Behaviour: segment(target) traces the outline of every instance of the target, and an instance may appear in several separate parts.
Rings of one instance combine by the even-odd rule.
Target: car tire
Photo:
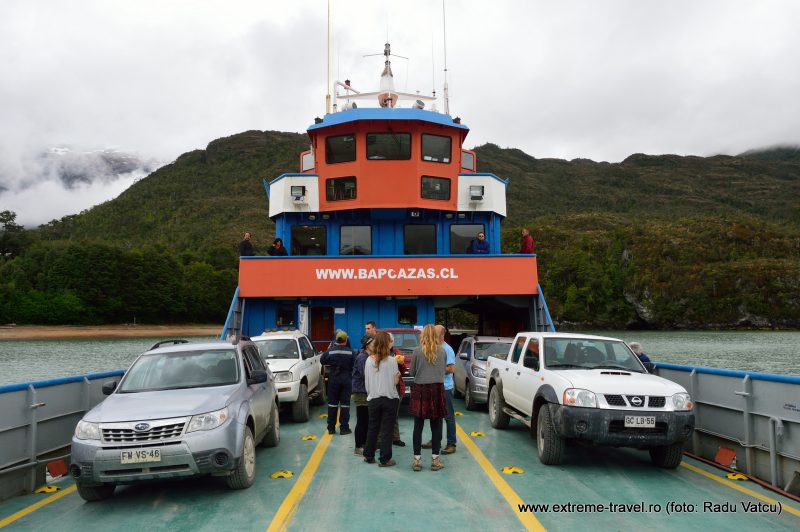
[[[301,382],[297,399],[291,406],[292,419],[296,422],[306,422],[309,418],[309,401],[307,384]]]
[[[311,404],[315,406],[320,406],[326,404],[327,398],[325,384],[323,379],[321,375],[319,381],[313,400],[311,400]]]
[[[80,482],[76,482],[76,488],[79,496],[88,502],[94,502],[103,500],[108,498],[114,493],[116,485],[110,484],[95,486],[87,486]]]
[[[465,395],[464,393],[465,407],[469,411],[476,410],[478,406],[470,389],[469,381],[466,381],[465,386]]]
[[[564,439],[559,436],[556,431],[553,423],[549,405],[543,404],[539,409],[536,432],[537,440],[537,450],[540,461],[546,465],[558,465],[561,463],[564,446]]]
[[[226,479],[227,485],[230,489],[245,489],[250,487],[254,483],[255,477],[255,462],[256,458],[255,451],[255,441],[251,429],[245,425],[241,453],[238,465]]]
[[[279,408],[277,403],[275,403],[272,408],[268,430],[261,443],[262,446],[269,447],[274,447],[278,445],[280,441],[280,431]]]
[[[670,445],[656,447],[648,450],[653,464],[659,467],[669,469],[674,469],[678,467],[682,460],[683,448],[683,442],[677,442]]]
[[[504,429],[508,427],[510,420],[510,416],[502,410],[506,406],[498,386],[493,386],[490,391],[489,404],[489,416],[492,427],[498,429]]]

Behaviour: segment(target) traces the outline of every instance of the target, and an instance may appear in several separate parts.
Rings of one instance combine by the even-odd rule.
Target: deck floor
[[[22,496],[0,503],[0,527],[24,530],[218,530],[315,529],[338,530],[522,530],[540,527],[559,531],[573,526],[612,530],[719,529],[800,530],[800,505],[749,482],[728,482],[723,472],[687,458],[677,470],[660,470],[650,465],[647,452],[576,445],[566,447],[563,466],[550,467],[540,464],[527,428],[515,421],[504,432],[492,429],[485,411],[470,412],[456,399],[457,422],[461,430],[457,453],[443,457],[446,467],[438,472],[429,471],[430,451],[422,450],[425,467],[420,473],[410,470],[412,419],[403,405],[400,431],[408,446],[393,449],[398,466],[385,469],[366,464],[353,454],[353,436],[327,435],[321,408],[312,408],[310,422],[301,424],[283,422],[281,443],[278,448],[257,450],[257,481],[249,490],[231,491],[218,478],[148,483],[118,487],[113,497],[100,503],[85,503],[75,492],[70,479],[55,482],[60,492]],[[574,508],[551,508],[522,515],[509,501],[556,505],[575,504],[660,505],[660,511],[638,512],[634,509],[586,513]],[[781,502],[780,514],[766,511],[746,512],[742,504],[771,502]],[[670,503],[695,505],[694,512],[667,512]],[[273,479],[270,475],[281,470],[292,470],[294,477]],[[506,466],[521,468],[524,473],[507,475],[499,471]],[[721,505],[721,513],[704,511],[703,503]],[[303,441],[305,435],[316,435],[316,440]],[[486,436],[468,436],[472,432],[482,432]]]

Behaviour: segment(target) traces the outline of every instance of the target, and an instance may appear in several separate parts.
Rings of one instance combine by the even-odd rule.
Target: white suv
[[[322,406],[326,401],[320,354],[314,349],[309,337],[295,329],[294,331],[266,332],[260,336],[251,337],[251,341],[257,345],[261,355],[274,375],[278,398],[281,404],[288,404],[294,421],[303,422],[309,420],[309,403]]]

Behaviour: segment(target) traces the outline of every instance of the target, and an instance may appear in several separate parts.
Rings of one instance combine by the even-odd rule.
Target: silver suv
[[[514,338],[506,337],[475,336],[465,338],[460,345],[456,357],[456,362],[454,370],[454,391],[457,396],[463,395],[465,399],[465,405],[468,410],[475,410],[479,404],[487,404],[488,396],[488,385],[485,369],[487,359],[492,356],[506,357]]]
[[[116,485],[145,480],[208,475],[223,476],[231,489],[249,488],[255,480],[255,445],[276,446],[280,439],[280,432],[276,392],[271,372],[264,364],[255,345],[247,340],[191,344],[182,339],[159,343],[136,359],[119,384],[108,382],[103,387],[103,393],[110,396],[87,413],[77,425],[72,441],[70,471],[81,497],[88,501],[102,500],[112,495]]]

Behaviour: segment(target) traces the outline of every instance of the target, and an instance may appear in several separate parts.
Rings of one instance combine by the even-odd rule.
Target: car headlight
[[[583,389],[568,389],[564,391],[563,400],[564,405],[569,406],[586,407],[597,408],[597,402],[596,395],[591,391]]]
[[[76,438],[83,440],[100,440],[101,435],[98,423],[94,423],[81,421],[76,425],[75,434]]]
[[[486,377],[486,373],[485,369],[475,365],[471,366],[471,372],[474,377],[480,378],[484,378]]]
[[[677,411],[685,411],[692,410],[693,406],[690,395],[687,393],[677,393],[672,396],[673,407]]]
[[[229,416],[227,407],[217,411],[192,416],[187,429],[186,433],[201,430],[211,430],[220,426],[227,420]]]
[[[274,374],[275,380],[275,382],[290,382],[294,380],[292,372],[288,371],[286,372],[279,372]]]

